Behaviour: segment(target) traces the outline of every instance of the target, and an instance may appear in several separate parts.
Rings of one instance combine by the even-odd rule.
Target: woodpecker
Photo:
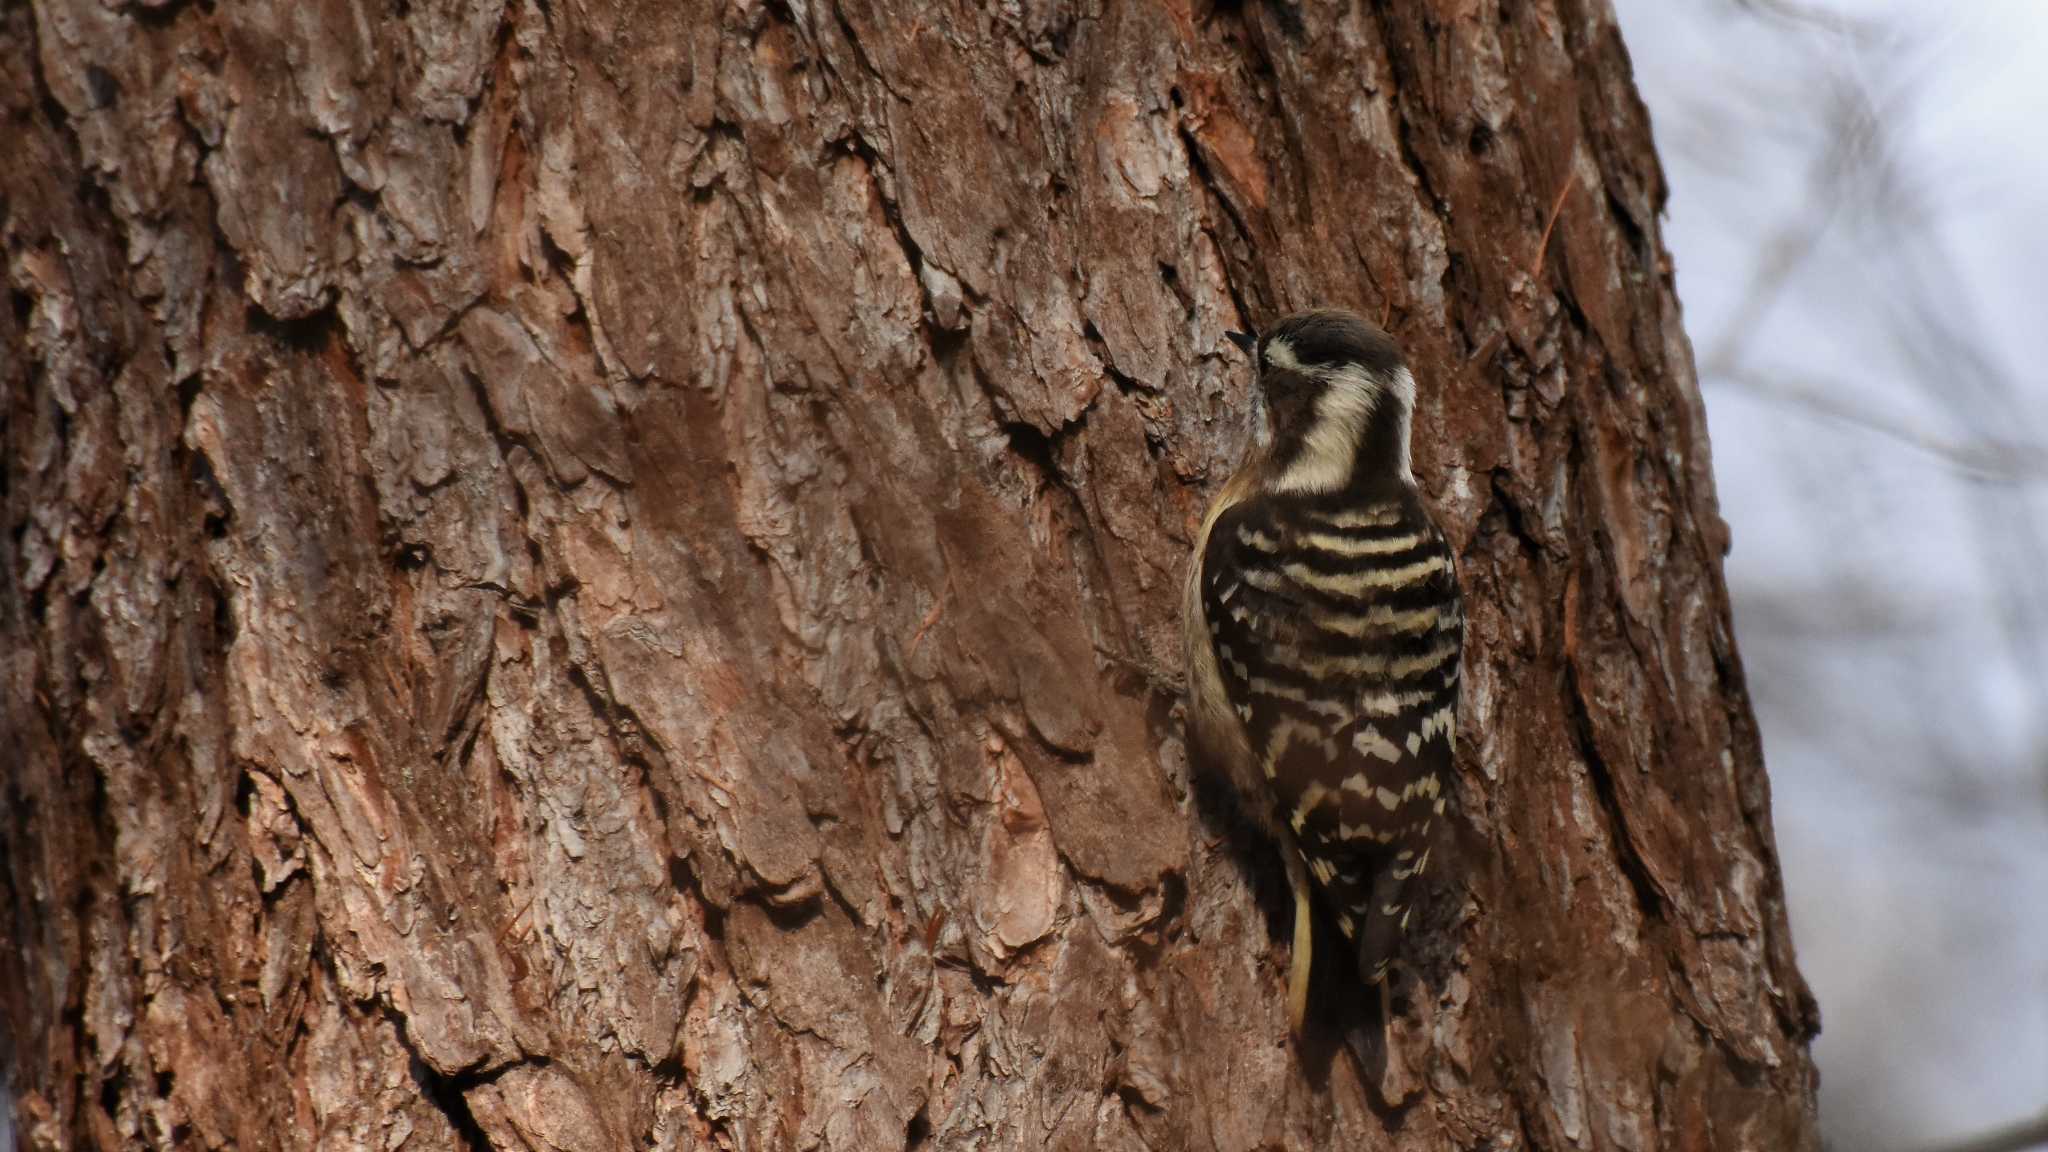
[[[1257,427],[1248,457],[1209,507],[1194,547],[1184,597],[1190,754],[1198,771],[1213,771],[1231,784],[1246,814],[1278,844],[1295,901],[1288,998],[1289,1024],[1298,1035],[1305,1020],[1313,946],[1312,906],[1319,898],[1365,984],[1382,986],[1410,917],[1408,882],[1428,869],[1434,828],[1446,809],[1456,728],[1463,625],[1453,554],[1420,500],[1410,469],[1410,428],[1416,383],[1389,335],[1348,311],[1324,310],[1291,315],[1260,336],[1231,335],[1256,358]]]

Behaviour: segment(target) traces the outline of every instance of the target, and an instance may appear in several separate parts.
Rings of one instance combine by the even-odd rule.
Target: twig
[[[942,614],[952,587],[950,577],[940,594],[926,614],[907,647],[904,657],[906,663],[914,657],[923,639]]]
[[[1542,270],[1549,243],[1565,202],[1576,182],[1575,174],[1568,160],[1566,176],[1551,208],[1532,262],[1526,273],[1532,282]],[[1575,148],[1571,160],[1576,161],[1577,153]]]
[[[530,896],[499,932],[497,938],[500,943],[513,940],[523,944],[530,937],[531,928],[521,929],[520,922],[527,914],[532,907],[537,896]]]

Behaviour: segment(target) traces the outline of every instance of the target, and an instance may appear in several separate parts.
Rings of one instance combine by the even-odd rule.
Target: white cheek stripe
[[[1412,410],[1415,387],[1412,375],[1405,366],[1397,368],[1390,378],[1376,377],[1359,365],[1303,367],[1287,339],[1275,338],[1266,345],[1265,360],[1273,368],[1301,373],[1329,385],[1317,402],[1315,419],[1304,439],[1299,455],[1276,479],[1273,488],[1281,492],[1324,492],[1340,488],[1352,475],[1359,440],[1380,401],[1389,391],[1397,398],[1402,419]],[[1410,473],[1408,437],[1405,427],[1399,437],[1398,474],[1406,478]]]
[[[1306,373],[1324,381],[1327,387],[1317,401],[1315,416],[1295,459],[1277,479],[1274,487],[1281,492],[1323,492],[1339,488],[1351,477],[1359,441],[1382,393],[1380,387],[1364,370],[1349,366],[1335,370],[1312,370]],[[1291,352],[1274,359],[1276,364],[1294,362]],[[1274,346],[1285,349],[1285,341],[1274,341]]]

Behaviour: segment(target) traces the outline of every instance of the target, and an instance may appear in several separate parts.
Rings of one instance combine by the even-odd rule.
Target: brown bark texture
[[[705,3],[664,0],[11,0],[0,7],[0,234],[6,258],[0,836],[0,1002],[17,1137],[26,1149],[1814,1149],[1813,1005],[1793,964],[1758,740],[1733,644],[1703,415],[1657,221],[1665,189],[1613,15],[1602,0],[1333,3],[1033,0],[983,8],[878,0]],[[1249,366],[1222,334],[1312,305],[1347,305],[1387,324],[1417,367],[1417,476],[1458,552],[1470,620],[1452,868],[1426,898],[1385,1070],[1294,1045],[1284,1024],[1285,891],[1188,777],[1179,720],[1178,588],[1192,527],[1245,441]]]

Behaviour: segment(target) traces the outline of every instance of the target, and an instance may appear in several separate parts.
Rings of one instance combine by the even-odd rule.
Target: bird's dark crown
[[[1276,345],[1283,349],[1282,358],[1308,369],[1356,365],[1375,378],[1388,378],[1405,365],[1397,346],[1386,332],[1348,310],[1326,309],[1298,313],[1285,317],[1259,336],[1260,370],[1268,375],[1286,368],[1272,357]]]

